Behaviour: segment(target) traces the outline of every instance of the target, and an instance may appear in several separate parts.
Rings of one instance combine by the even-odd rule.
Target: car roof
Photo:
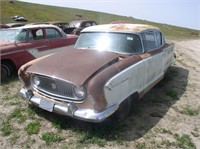
[[[18,25],[23,25],[24,26],[26,24],[22,23],[9,23],[5,25],[9,26]]]
[[[137,33],[142,32],[148,30],[159,30],[159,28],[149,25],[141,24],[125,24],[119,23],[121,24],[110,24],[98,25],[85,28],[82,32],[122,32]]]
[[[53,24],[57,24],[61,23],[64,24],[69,24],[67,22],[63,21],[50,21],[45,23]]]
[[[69,23],[76,22],[96,22],[92,20],[74,20]]]
[[[0,24],[0,28],[9,28],[11,27],[5,24]]]
[[[17,29],[23,29],[36,28],[43,28],[50,27],[57,28],[57,26],[49,24],[40,24],[36,25],[27,25],[19,27],[14,28]]]

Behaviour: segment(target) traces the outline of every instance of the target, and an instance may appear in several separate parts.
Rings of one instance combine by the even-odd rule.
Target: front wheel
[[[120,121],[127,117],[131,111],[131,110],[135,107],[133,106],[137,104],[139,100],[138,99],[138,94],[133,94],[131,95],[122,102],[119,107],[117,111],[113,114],[112,119],[119,121]]]
[[[126,117],[127,117],[131,110],[132,104],[131,96],[129,97],[124,101],[121,103],[117,111],[114,113],[113,118],[115,120],[120,121],[124,119]]]
[[[6,62],[2,62],[1,65],[1,82],[3,82],[7,80],[13,73],[13,69],[11,65],[10,64]]]

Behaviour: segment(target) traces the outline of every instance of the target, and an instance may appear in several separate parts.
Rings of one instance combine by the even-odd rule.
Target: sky
[[[114,14],[125,16],[129,16],[135,18],[155,22],[169,24],[193,29],[197,29],[200,30],[200,0],[19,0],[22,1],[29,2],[33,3],[49,5],[65,7],[82,9],[86,10],[90,10],[109,13]]]

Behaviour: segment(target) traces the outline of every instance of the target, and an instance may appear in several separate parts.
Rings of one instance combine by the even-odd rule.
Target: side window
[[[44,39],[44,34],[42,29],[31,29],[33,30],[29,30],[29,41],[38,40]]]
[[[33,31],[31,30],[29,30],[29,41],[33,41],[34,40]]]
[[[162,44],[162,34],[161,33],[157,31],[158,32],[155,32],[157,42],[157,46],[160,47]]]
[[[61,37],[60,33],[56,30],[54,29],[45,29],[46,31],[46,35],[47,39],[51,39]]]
[[[92,22],[92,26],[98,25],[94,22]]]
[[[87,22],[85,25],[85,27],[87,27],[92,26],[90,22]]]
[[[19,35],[18,33],[16,40],[22,42],[26,42],[27,40],[27,30],[23,29],[23,31],[22,29],[20,33],[19,31]]]
[[[43,31],[44,30],[40,29],[36,31],[36,36],[35,40],[45,39],[44,38],[44,36]]]
[[[163,34],[162,35],[162,44],[165,44],[165,38]]]
[[[146,43],[146,39],[144,33],[141,34],[143,46],[145,51],[148,51],[148,48]]]
[[[154,32],[147,32],[145,33],[144,34],[146,40],[147,50],[148,51],[149,51],[157,48],[156,44],[156,40],[154,36]]]

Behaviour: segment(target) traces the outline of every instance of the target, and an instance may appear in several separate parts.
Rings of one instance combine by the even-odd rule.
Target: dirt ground
[[[176,45],[176,60],[167,73],[164,79],[149,92],[142,99],[135,107],[129,116],[124,120],[120,122],[106,122],[110,124],[89,126],[91,128],[78,128],[81,123],[76,125],[77,121],[71,120],[73,119],[60,117],[58,115],[52,114],[31,106],[25,101],[18,97],[18,92],[22,85],[20,81],[16,78],[7,84],[1,85],[0,104],[0,149],[15,148],[13,149],[30,148],[59,148],[63,149],[72,148],[113,148],[122,149],[126,148],[135,149],[153,149],[168,148],[173,149],[177,148],[190,149],[200,149],[200,66],[200,40],[187,40],[183,41],[173,41]],[[35,120],[40,123],[38,132],[31,134],[27,134],[27,125]],[[61,139],[54,140],[49,143],[43,137],[45,132],[50,132],[58,134]],[[21,114],[16,114],[18,109],[18,112],[21,110]],[[9,133],[5,133],[7,129]]]

